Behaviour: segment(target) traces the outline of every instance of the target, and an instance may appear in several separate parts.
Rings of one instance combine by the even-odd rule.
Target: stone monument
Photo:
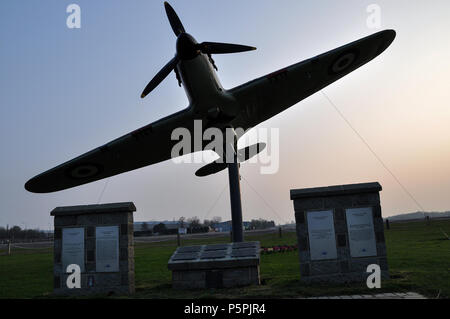
[[[260,259],[260,247],[259,242],[234,242],[236,243],[179,247],[174,253],[169,260],[168,267],[172,272],[172,284],[174,289],[217,288],[225,288],[236,287],[260,284],[260,273],[259,269]]]
[[[291,198],[294,202],[296,224],[299,252],[301,280],[307,282],[333,282],[337,283],[359,281],[365,281],[370,273],[366,273],[368,265],[375,264],[380,266],[382,279],[389,279],[384,232],[384,227],[381,210],[379,193],[382,189],[381,184],[376,183],[370,183],[336,186],[291,190]]]
[[[57,207],[50,213],[54,217],[54,294],[64,295],[108,294],[112,293],[121,294],[134,294],[134,259],[133,212],[137,210],[132,202],[107,204],[64,207]],[[67,286],[67,280],[72,271],[67,272],[67,267],[74,264],[78,265],[81,271],[80,288],[71,288]]]

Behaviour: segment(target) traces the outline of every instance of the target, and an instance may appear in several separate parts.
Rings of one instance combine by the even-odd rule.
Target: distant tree
[[[185,224],[184,226],[185,222],[185,216],[184,218],[183,216],[179,218],[179,228],[184,228]]]
[[[200,233],[207,232],[209,231],[209,227],[201,224],[200,219],[196,216],[193,217],[188,219],[189,225],[189,232],[192,233]]]
[[[153,227],[153,231],[154,233],[165,234],[167,232],[167,228],[165,224],[161,223],[158,224]]]
[[[205,219],[203,222],[203,225],[206,227],[210,227],[212,224],[212,220]]]
[[[211,219],[212,220],[205,219],[203,223],[203,225],[204,227],[213,228],[215,224],[217,224],[221,222],[222,218],[218,216],[216,216]]]
[[[15,233],[19,233],[22,229],[18,226],[13,226],[10,230],[10,232]]]
[[[197,216],[193,216],[195,217],[192,217],[187,220],[190,225],[190,228],[197,228],[201,226],[201,224],[200,220]]]
[[[0,227],[0,239],[4,239],[8,237],[8,232],[6,228],[2,227]]]
[[[9,228],[0,227],[0,239],[3,240],[14,239],[15,241],[24,239],[25,240],[46,239],[49,235],[43,231],[36,229],[22,229],[18,226],[13,226],[12,228],[8,229]]]

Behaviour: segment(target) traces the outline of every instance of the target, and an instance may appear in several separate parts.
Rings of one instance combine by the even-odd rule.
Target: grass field
[[[167,268],[168,259],[176,248],[175,242],[136,244],[135,251],[136,293],[133,298],[288,298],[351,294],[369,294],[387,292],[403,292],[412,291],[420,293],[430,298],[450,298],[450,240],[446,239],[442,231],[450,235],[450,220],[433,221],[429,226],[422,222],[400,223],[391,224],[391,229],[385,231],[391,280],[382,282],[382,288],[375,291],[367,289],[365,284],[315,286],[303,284],[300,280],[298,256],[298,251],[265,255],[261,255],[261,285],[236,289],[177,291],[171,289],[171,273]],[[15,249],[10,257],[0,253],[0,298],[51,298],[52,286],[52,253],[50,249],[31,250]],[[252,237],[248,236],[245,240],[259,240],[262,246],[271,246],[281,244],[296,244],[296,233],[284,233],[282,239],[275,233]],[[183,245],[229,242],[229,235],[217,238],[183,241]]]

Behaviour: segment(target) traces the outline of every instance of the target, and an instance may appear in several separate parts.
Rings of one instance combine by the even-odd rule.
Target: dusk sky
[[[199,41],[229,42],[255,46],[257,51],[213,57],[219,69],[218,75],[224,88],[232,88],[255,78],[322,53],[384,29],[396,29],[397,36],[392,45],[379,57],[325,89],[306,99],[257,127],[279,129],[280,139],[279,172],[262,176],[259,164],[243,164],[241,184],[244,220],[262,218],[284,223],[294,220],[294,210],[289,195],[290,189],[377,181],[382,185],[381,202],[384,217],[421,210],[432,211],[450,211],[450,43],[449,0],[367,1],[362,0],[328,1],[271,0],[191,1],[171,0],[171,4],[179,15],[187,31]],[[50,194],[32,194],[24,189],[25,181],[38,174],[138,128],[187,107],[188,103],[184,90],[179,88],[173,73],[144,100],[139,97],[147,82],[175,55],[175,37],[168,22],[162,1],[150,0],[121,1],[117,0],[58,0],[36,1],[1,0],[0,5],[0,148],[0,226],[17,225],[22,227],[47,229],[53,227],[52,209],[59,206],[133,201],[137,208],[135,221],[166,220],[197,216],[202,220],[218,216],[227,221],[231,218],[227,171],[205,178],[197,178],[194,173],[202,164],[175,164],[169,161],[82,186]],[[81,7],[81,29],[68,29],[66,8],[73,2]],[[381,10],[381,27],[376,29],[367,24],[367,7],[375,3]],[[326,96],[335,104],[346,120],[332,106]]]

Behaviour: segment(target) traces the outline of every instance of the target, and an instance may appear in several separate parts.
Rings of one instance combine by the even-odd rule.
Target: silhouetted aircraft
[[[141,128],[34,177],[24,185],[29,192],[44,193],[58,191],[88,183],[170,159],[173,146],[180,141],[171,140],[172,130],[182,127],[194,132],[194,120],[202,120],[204,130],[211,127],[216,127],[222,130],[229,128],[241,128],[247,130],[271,118],[365,64],[379,55],[392,43],[396,34],[394,30],[385,30],[320,55],[269,74],[228,90],[223,88],[216,75],[216,67],[211,55],[250,51],[256,49],[249,46],[211,42],[198,43],[184,28],[173,8],[165,1],[165,9],[172,28],[177,38],[175,55],[149,83],[145,88],[141,97],[145,97],[154,89],[173,71],[188,96],[189,106],[185,109]],[[225,169],[227,165],[214,162],[197,171],[197,176],[205,176]],[[195,142],[191,152],[203,151],[206,143],[195,146]],[[255,147],[260,151],[265,145],[260,144]],[[242,161],[249,157],[244,155]],[[236,140],[242,136],[236,136]]]

